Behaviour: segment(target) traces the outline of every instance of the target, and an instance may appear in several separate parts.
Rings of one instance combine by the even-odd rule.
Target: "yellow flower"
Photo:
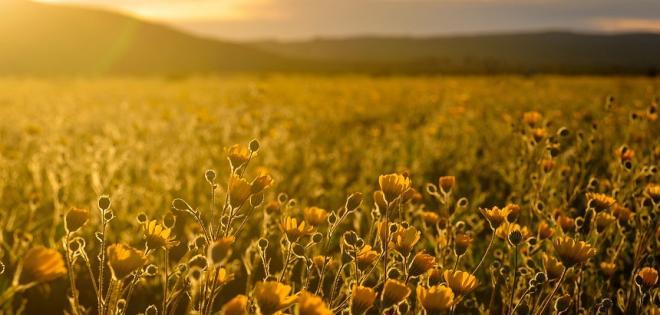
[[[72,208],[65,214],[65,228],[68,233],[74,232],[81,228],[88,220],[90,216],[89,212],[90,211],[86,209]]]
[[[428,280],[428,284],[432,286],[440,284],[443,280],[442,270],[439,268],[433,268],[427,272]]]
[[[550,171],[554,168],[556,164],[554,160],[550,158],[546,158],[548,159],[542,159],[539,163],[539,164],[545,173],[551,172]]]
[[[454,247],[456,255],[459,256],[463,255],[467,250],[471,244],[472,244],[473,240],[472,236],[462,233],[456,234]]]
[[[648,197],[652,199],[655,203],[659,203],[660,201],[660,185],[658,184],[648,184],[645,188],[645,192]]]
[[[142,252],[128,245],[123,244],[113,244],[107,248],[107,256],[108,264],[112,272],[113,278],[121,280],[139,268],[140,268],[146,263],[147,259]]]
[[[453,176],[443,176],[439,178],[439,186],[443,192],[448,193],[455,187],[456,182],[456,178]]]
[[[399,281],[392,279],[388,279],[385,284],[383,290],[381,299],[383,304],[383,308],[386,309],[394,305],[400,304],[402,302],[407,299],[411,292],[411,289],[405,284]]]
[[[252,186],[245,179],[240,177],[236,175],[231,175],[229,182],[229,202],[230,206],[234,209],[240,208],[248,199],[252,194]]]
[[[535,126],[539,123],[542,118],[541,114],[537,112],[533,111],[531,112],[527,112],[523,113],[523,117],[522,119],[524,123],[530,127],[534,127]]]
[[[67,271],[65,265],[62,255],[56,250],[47,248],[42,246],[38,246],[27,251],[22,258],[22,271],[20,277],[20,283],[40,282],[49,282],[65,275]]]
[[[616,270],[616,264],[611,262],[601,262],[600,264],[600,268],[603,273],[604,274],[608,277],[610,277],[613,275]]]
[[[358,251],[356,259],[358,268],[364,271],[368,267],[372,265],[379,257],[379,253],[372,249],[371,245],[366,245]]]
[[[597,214],[596,219],[596,226],[597,230],[599,233],[604,231],[608,226],[616,220],[616,218],[612,215],[606,212],[601,212]]]
[[[174,238],[171,234],[171,229],[165,227],[160,224],[155,220],[144,223],[144,233],[147,247],[150,249],[168,248],[176,244]]]
[[[416,290],[418,299],[423,308],[425,309],[428,315],[435,315],[448,310],[454,305],[454,294],[451,289],[443,285],[438,285],[427,288],[422,287],[424,286],[419,285]]]
[[[248,299],[246,295],[239,294],[233,298],[223,305],[221,315],[244,315],[248,314],[247,311],[247,305]]]
[[[387,202],[391,202],[405,192],[411,187],[411,181],[408,177],[398,174],[379,175],[379,183],[381,191],[384,193]]]
[[[268,188],[272,185],[273,181],[272,177],[268,175],[261,175],[254,179],[251,185],[252,193],[258,193]]]
[[[599,211],[607,210],[616,203],[616,200],[613,198],[604,194],[598,193],[587,193],[586,196],[589,201],[588,206],[592,208],[598,212]]]
[[[318,226],[324,223],[329,215],[327,211],[323,209],[316,207],[308,207],[303,210],[304,219],[309,225],[314,226]]]
[[[305,291],[299,295],[298,300],[298,315],[332,315],[331,311],[323,300],[323,299],[309,292]]]
[[[542,260],[544,268],[549,279],[558,279],[564,271],[564,267],[562,263],[554,257],[542,253]]]
[[[639,271],[637,276],[638,280],[636,282],[642,286],[647,289],[649,289],[656,285],[658,282],[658,276],[659,278],[658,272],[655,268],[649,267],[644,267]]]
[[[633,215],[632,211],[629,209],[625,207],[618,204],[615,204],[613,207],[612,214],[616,217],[619,222],[624,223],[628,222]]]
[[[482,212],[488,221],[491,229],[496,230],[501,224],[505,222],[510,212],[510,209],[506,207],[500,210],[498,207],[493,207],[490,209],[482,209]]]
[[[216,270],[215,277],[215,281],[217,286],[221,286],[233,280],[234,277],[232,273],[231,273],[225,268],[219,268]]]
[[[538,238],[542,240],[547,239],[553,236],[554,234],[554,229],[553,229],[549,226],[547,222],[543,221],[538,226]]]
[[[295,241],[301,237],[305,236],[310,235],[314,232],[314,227],[309,225],[302,220],[299,225],[296,218],[286,217],[280,225],[281,229],[286,235],[289,241]]]
[[[457,270],[453,271],[448,270],[443,273],[444,278],[451,290],[457,294],[461,295],[468,294],[475,290],[478,286],[478,282],[475,276],[472,275],[467,272]]]
[[[425,253],[421,252],[414,256],[410,265],[409,274],[412,276],[419,276],[425,273],[433,267],[435,263],[435,257]]]
[[[559,214],[556,219],[557,223],[561,227],[562,231],[570,231],[574,230],[575,226],[575,220],[572,218],[563,214]]]
[[[354,285],[352,290],[351,297],[351,313],[354,315],[361,315],[363,314],[372,307],[376,298],[376,294],[372,288],[362,286]]]
[[[547,131],[543,128],[532,128],[531,131],[532,136],[536,142],[538,142],[542,140],[547,134]]]
[[[512,222],[513,222],[517,219],[520,214],[521,210],[520,206],[516,204],[508,204],[503,208],[507,210],[508,210],[507,221]]]
[[[516,231],[520,232],[523,237],[523,239],[527,239],[530,235],[529,231],[526,227],[522,227],[519,225],[515,223],[509,223],[507,222],[496,229],[496,236],[497,236],[505,240],[507,240],[509,235],[510,234],[515,231]]]
[[[236,170],[248,161],[250,157],[250,152],[248,148],[239,144],[235,144],[225,149],[226,154],[232,168],[232,169]]]
[[[394,249],[407,256],[420,239],[421,232],[417,230],[414,226],[410,226],[407,228],[400,227],[392,236],[391,242],[389,243],[389,247]]]
[[[274,281],[265,281],[263,282],[258,282],[255,287],[253,294],[260,311],[262,315],[272,315],[279,311],[288,307],[297,301],[297,296],[288,296],[292,289],[290,286]]]
[[[235,236],[228,236],[219,239],[215,241],[208,247],[208,251],[207,256],[211,263],[211,264],[216,265],[220,263],[224,259],[230,255],[232,247],[235,241]]]
[[[428,225],[434,225],[440,220],[439,215],[434,212],[427,211],[423,211],[420,215],[421,216],[423,221]]]
[[[576,241],[566,235],[565,237],[561,237],[555,240],[553,244],[558,256],[563,263],[568,267],[583,263],[585,262],[596,254],[596,250],[589,244],[583,241]]]

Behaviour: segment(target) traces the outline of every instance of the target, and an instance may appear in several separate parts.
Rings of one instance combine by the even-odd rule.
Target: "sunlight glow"
[[[257,17],[252,12],[251,8],[267,1],[263,0],[201,0],[189,1],[175,0],[169,1],[135,0],[130,1],[124,0],[34,0],[37,2],[70,4],[100,7],[123,11],[153,20],[174,21],[209,20],[209,19],[230,21],[235,20],[243,20]]]

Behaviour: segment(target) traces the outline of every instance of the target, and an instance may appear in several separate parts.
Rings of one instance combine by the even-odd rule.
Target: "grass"
[[[358,298],[374,304],[368,312],[433,313],[427,301],[447,301],[438,311],[460,313],[554,312],[568,302],[567,312],[639,313],[656,309],[657,284],[645,285],[643,280],[657,280],[658,202],[654,194],[660,150],[658,119],[649,111],[660,88],[660,80],[634,77],[374,77],[270,76],[130,79],[0,79],[0,224],[4,273],[0,277],[3,313],[35,313],[48,311],[101,314],[151,312],[212,314],[229,305],[267,313],[287,309],[301,315],[360,311],[353,303]],[[513,212],[496,232],[488,214],[495,206]],[[553,277],[541,254],[556,257],[564,267]],[[591,193],[601,193],[616,204],[598,208]],[[569,254],[591,248],[596,252],[575,264]],[[74,212],[84,221],[80,229],[64,228]],[[476,280],[474,287],[457,287],[452,279]],[[438,183],[439,176],[454,176],[456,186]],[[601,263],[615,263],[612,274],[604,273]],[[38,265],[24,257],[40,257]]]

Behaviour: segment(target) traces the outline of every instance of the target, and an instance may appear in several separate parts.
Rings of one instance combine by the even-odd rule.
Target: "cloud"
[[[610,32],[660,32],[660,19],[629,18],[593,18],[591,24],[598,30]]]

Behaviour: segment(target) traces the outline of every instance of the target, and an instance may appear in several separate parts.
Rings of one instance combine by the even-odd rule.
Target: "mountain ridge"
[[[279,72],[314,73],[419,74],[557,73],[562,74],[656,74],[660,68],[660,34],[646,33],[598,34],[555,30],[543,32],[474,34],[441,36],[359,36],[351,38],[319,38],[301,41],[266,41],[238,42],[218,40],[189,34],[174,27],[141,20],[137,18],[110,11],[72,6],[44,4],[20,0],[3,0],[0,5],[4,17],[0,21],[0,75],[186,75],[245,72],[256,73]]]

